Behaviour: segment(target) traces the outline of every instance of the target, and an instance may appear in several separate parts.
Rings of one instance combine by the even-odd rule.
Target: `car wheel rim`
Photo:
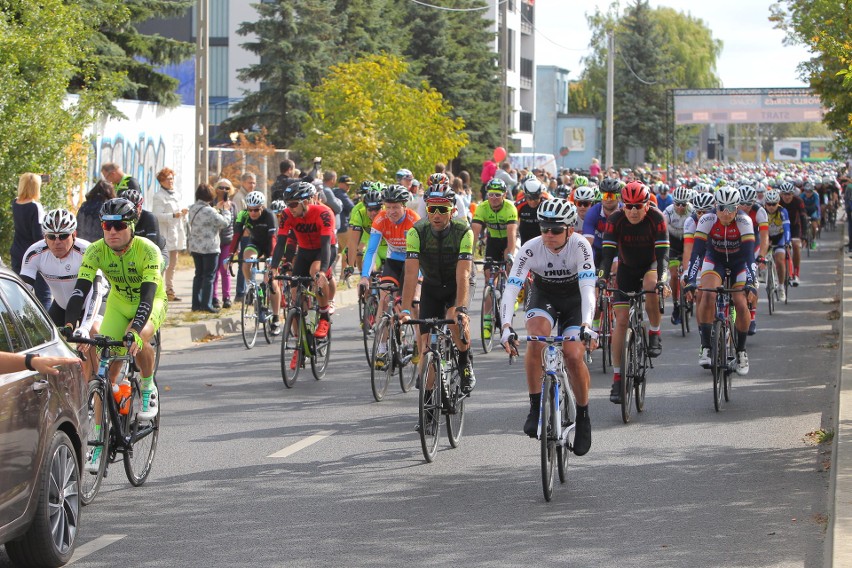
[[[49,514],[49,523],[54,544],[57,550],[64,554],[73,546],[76,533],[80,506],[78,490],[79,486],[79,478],[74,455],[68,447],[60,446],[54,455],[50,473]]]

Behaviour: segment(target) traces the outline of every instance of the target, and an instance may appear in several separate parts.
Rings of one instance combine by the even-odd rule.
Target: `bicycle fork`
[[[557,371],[561,367],[560,351],[553,345],[546,345],[544,352],[545,378],[543,387],[547,386],[548,381],[553,391],[554,404],[552,421],[555,425],[555,431],[549,434],[556,439],[559,445],[568,447],[569,434],[576,427],[573,423],[568,425],[563,429],[561,414],[561,396],[560,381]],[[542,387],[537,435],[540,440],[543,434],[547,436],[547,426],[544,422],[545,405],[548,404],[548,389]]]

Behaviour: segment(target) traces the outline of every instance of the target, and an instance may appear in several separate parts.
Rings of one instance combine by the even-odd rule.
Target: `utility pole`
[[[197,7],[195,86],[195,104],[196,118],[195,137],[196,157],[195,186],[208,182],[209,172],[209,98],[208,94],[209,80],[209,67],[208,63],[209,45],[208,25],[209,9],[209,0],[197,0]]]
[[[614,127],[613,123],[614,117],[614,61],[615,49],[614,34],[612,30],[608,30],[608,37],[607,81],[606,106],[606,150],[605,163],[607,169],[614,167],[613,153],[614,143],[613,137],[614,135]]]
[[[499,56],[500,74],[501,80],[500,129],[500,145],[509,151],[508,144],[508,125],[510,113],[508,106],[508,81],[507,77],[508,63],[508,27],[507,23],[508,13],[508,0],[494,0],[498,3],[499,9],[499,38],[498,45],[501,45]]]

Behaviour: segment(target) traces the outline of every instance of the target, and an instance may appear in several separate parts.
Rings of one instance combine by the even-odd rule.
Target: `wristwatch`
[[[455,309],[456,313],[459,313],[467,315],[468,313],[467,307],[463,306],[456,306]]]
[[[32,359],[40,356],[41,355],[35,353],[25,354],[25,368],[31,371],[35,371],[35,369],[32,365]]]

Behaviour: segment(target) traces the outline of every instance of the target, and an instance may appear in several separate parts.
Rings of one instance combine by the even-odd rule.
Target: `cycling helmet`
[[[627,204],[647,203],[650,199],[650,191],[646,185],[639,181],[633,181],[625,186],[621,193],[622,201]]]
[[[710,193],[704,192],[706,193],[696,193],[692,199],[693,208],[698,212],[707,212],[713,209],[715,205],[715,197]]]
[[[413,174],[410,170],[403,168],[396,172],[396,176],[398,179],[407,178],[413,179]]]
[[[377,191],[383,193],[387,190],[387,186],[386,184],[382,182],[376,181],[377,182],[372,182],[370,186],[370,190]]]
[[[740,197],[740,205],[751,205],[756,202],[757,192],[755,188],[749,185],[743,185],[739,187]]]
[[[499,192],[505,194],[506,190],[506,184],[502,180],[497,178],[493,178],[493,179],[489,181],[486,187],[486,192]]]
[[[595,202],[595,189],[589,186],[581,186],[577,187],[574,193],[574,202],[581,201],[588,201]]]
[[[106,220],[115,221],[124,221],[130,223],[135,223],[138,217],[137,208],[133,203],[126,199],[122,198],[115,198],[105,201],[100,210],[100,217],[102,221]]]
[[[780,193],[793,193],[795,192],[795,188],[793,184],[785,181],[781,183],[778,187],[778,189]]]
[[[695,193],[693,190],[686,187],[680,187],[675,189],[672,196],[674,203],[678,204],[689,203]]]
[[[669,193],[670,189],[670,185],[660,182],[658,182],[656,186],[656,192],[659,196],[659,194],[664,194]]]
[[[528,172],[518,181],[521,183],[531,180],[537,179],[536,175],[532,172]]]
[[[301,201],[310,199],[316,195],[317,193],[316,187],[312,183],[304,181],[299,181],[288,186],[284,193],[283,197],[284,201]]]
[[[531,179],[523,182],[520,187],[523,192],[525,196],[537,197],[541,195],[544,189],[544,185],[537,179]]]
[[[133,189],[129,189],[121,192],[118,196],[119,197],[126,199],[134,204],[138,207],[142,206],[144,198],[141,192],[137,190]]]
[[[780,193],[775,189],[767,189],[765,196],[764,203],[767,204],[780,203]]]
[[[50,233],[69,234],[74,232],[77,228],[77,222],[75,216],[65,209],[56,209],[47,212],[44,217],[41,225],[43,233]]]
[[[246,207],[259,207],[264,205],[266,200],[265,195],[258,191],[252,191],[247,195],[245,199],[245,203]],[[285,200],[289,200],[294,199],[286,197],[288,192],[291,186],[284,191]]]
[[[283,211],[286,207],[286,203],[282,200],[275,200],[270,203],[269,209],[274,213],[279,213]]]
[[[384,193],[383,201],[390,203],[405,203],[411,200],[411,194],[404,186],[396,184],[391,184]]]
[[[587,186],[589,182],[588,178],[585,176],[576,176],[574,180],[574,186],[575,188]]]
[[[365,194],[363,200],[365,206],[370,207],[379,207],[382,205],[383,197],[383,192],[381,191],[370,189]]]
[[[597,185],[598,184],[591,184],[588,186],[594,189],[594,197],[593,201],[596,203],[602,201],[602,195],[600,190]]]
[[[809,181],[808,181],[804,183],[803,187],[803,191],[813,191],[815,188],[813,183]]]
[[[428,187],[425,197],[425,202],[440,202],[455,203],[455,193],[448,184],[436,184]]]
[[[602,193],[614,193],[619,194],[624,186],[622,182],[615,178],[606,178],[600,182],[600,186],[599,186]]]
[[[441,183],[445,183],[449,184],[450,182],[449,178],[446,174],[442,173],[434,173],[429,176],[428,181],[428,185],[430,186]]]
[[[555,194],[557,198],[566,199],[570,196],[572,188],[570,185],[561,184],[556,187]]]
[[[370,188],[373,182],[368,180],[366,180],[361,183],[358,192],[360,195],[364,195]]]
[[[716,205],[722,206],[739,205],[741,201],[741,194],[739,190],[732,186],[721,186],[715,193]]]
[[[543,202],[539,207],[537,211],[537,217],[540,223],[547,225],[562,225],[573,226],[577,219],[578,215],[576,207],[567,200],[559,198],[555,198]]]

